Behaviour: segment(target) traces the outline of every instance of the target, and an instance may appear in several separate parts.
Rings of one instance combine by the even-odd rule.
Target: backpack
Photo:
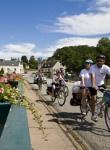
[[[70,105],[73,106],[80,106],[81,104],[81,100],[80,96],[79,96],[75,93],[73,93],[73,96],[70,101]]]

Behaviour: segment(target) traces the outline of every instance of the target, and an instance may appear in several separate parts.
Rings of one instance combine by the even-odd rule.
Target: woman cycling
[[[80,78],[81,83],[80,87],[81,93],[81,110],[83,115],[86,115],[86,107],[85,109],[86,105],[86,101],[85,100],[88,94],[88,87],[92,86],[91,85],[91,77],[89,72],[90,70],[90,68],[93,63],[94,62],[90,59],[87,59],[84,63],[84,69],[82,69],[79,76]]]

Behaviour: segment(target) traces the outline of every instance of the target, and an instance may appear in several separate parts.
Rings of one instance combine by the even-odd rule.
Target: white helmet
[[[85,59],[85,63],[88,63],[93,64],[93,61],[91,59],[87,59],[86,61]]]

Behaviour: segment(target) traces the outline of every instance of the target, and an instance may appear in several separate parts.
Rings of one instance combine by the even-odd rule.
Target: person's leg
[[[96,105],[97,100],[96,102],[96,100],[97,90],[93,88],[88,89],[90,90],[91,97],[90,100],[90,104],[92,116],[91,119],[94,121],[98,121],[97,118]]]
[[[86,99],[87,95],[86,92],[86,88],[82,88],[84,89],[81,89],[81,108],[82,114],[86,115]]]
[[[93,95],[92,97],[91,95],[90,104],[92,116],[95,114],[95,110],[96,100],[96,95]]]

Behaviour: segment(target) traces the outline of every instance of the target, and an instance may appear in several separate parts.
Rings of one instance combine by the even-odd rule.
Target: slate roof
[[[58,62],[56,61],[51,61],[47,62],[44,62],[41,68],[51,68]]]
[[[14,60],[0,60],[0,66],[19,66],[19,62]]]

